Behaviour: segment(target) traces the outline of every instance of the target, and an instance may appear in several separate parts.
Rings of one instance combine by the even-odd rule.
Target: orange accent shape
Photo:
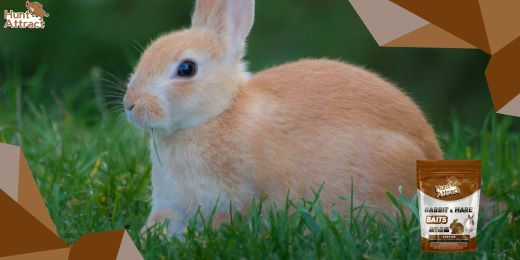
[[[495,109],[500,113],[511,115],[520,116],[520,74],[518,70],[520,67],[520,37],[491,57],[490,61],[486,70],[486,75],[490,91]]]
[[[374,38],[380,46],[391,47],[418,47],[455,48],[475,48],[474,46],[458,38],[452,34],[427,21],[413,13],[394,3],[388,0],[348,0],[354,8]]]
[[[432,24],[428,24],[418,29],[392,41],[384,45],[386,47],[415,47],[438,48],[473,48],[475,47],[451,34],[436,26]]]
[[[69,257],[70,260],[80,260],[103,259],[111,259],[118,260],[123,259],[134,260],[140,260],[144,258],[140,255],[132,241],[124,229],[118,231],[94,233],[82,236],[71,248],[71,251]]]
[[[8,195],[55,234],[57,234],[56,228],[38,188],[31,171],[25,158],[19,147],[0,143],[0,188]]]
[[[50,230],[55,234],[57,234],[56,226],[51,218],[43,198],[40,193],[37,185],[33,177],[32,173],[24,156],[23,153],[20,153],[19,183],[18,192],[18,203],[25,208],[35,217]]]
[[[480,6],[485,28],[491,51],[491,54],[495,54],[507,45],[520,36],[520,1],[516,0],[479,0]]]
[[[37,219],[10,197],[4,191],[0,190],[0,240],[0,257],[10,256],[20,254],[25,254],[40,251],[45,251],[53,249],[59,249],[68,247],[59,237],[46,227]]]
[[[142,260],[143,258],[137,249],[126,231],[120,231],[92,234],[84,236],[71,248],[58,237],[55,226],[49,214],[26,160],[19,147],[0,143],[0,258],[20,260],[31,259],[46,260],[87,259]]]
[[[478,0],[459,0],[455,1],[451,0],[420,1],[414,0],[390,0],[393,2],[441,28],[463,40],[491,54],[491,50],[488,41],[483,19],[481,14],[480,5]]]
[[[70,248],[66,247],[66,248],[42,251],[25,254],[17,255],[8,257],[9,260],[67,260],[69,255]]]

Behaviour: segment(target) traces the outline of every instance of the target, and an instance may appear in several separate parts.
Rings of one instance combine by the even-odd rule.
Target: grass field
[[[511,130],[513,118],[490,115],[480,130],[463,128],[463,121],[454,118],[451,126],[439,133],[447,159],[483,159],[483,194],[504,204],[501,209],[496,205],[489,209],[490,220],[479,222],[478,252],[459,254],[429,254],[420,251],[416,198],[388,197],[399,209],[410,208],[414,214],[406,218],[402,214],[387,216],[379,214],[367,214],[362,206],[349,204],[354,194],[344,194],[344,203],[350,205],[351,211],[347,216],[335,215],[328,217],[323,212],[318,201],[287,203],[286,208],[271,211],[267,216],[260,218],[260,202],[256,203],[248,216],[233,215],[232,223],[217,229],[212,228],[211,221],[198,216],[194,218],[182,240],[175,238],[167,241],[159,228],[143,240],[138,235],[150,209],[150,163],[147,145],[148,135],[130,127],[110,113],[87,119],[82,116],[84,107],[75,107],[75,100],[82,99],[81,94],[69,100],[55,99],[56,105],[36,106],[33,102],[21,107],[22,98],[15,92],[16,79],[3,81],[0,91],[3,112],[0,118],[0,142],[23,145],[23,149],[62,238],[72,243],[85,233],[125,228],[131,235],[146,259],[209,258],[293,259],[312,258],[357,259],[417,259],[457,259],[461,258],[520,259],[520,133]],[[40,84],[36,77],[24,84]],[[25,94],[32,95],[28,89]]]

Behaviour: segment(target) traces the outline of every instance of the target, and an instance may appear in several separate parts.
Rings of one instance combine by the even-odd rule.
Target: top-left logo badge
[[[38,2],[34,2],[26,1],[25,5],[27,9],[25,12],[16,12],[12,10],[4,10],[4,20],[5,18],[4,28],[19,29],[45,29],[45,23],[44,18],[50,17],[48,13],[44,10],[42,4]]]

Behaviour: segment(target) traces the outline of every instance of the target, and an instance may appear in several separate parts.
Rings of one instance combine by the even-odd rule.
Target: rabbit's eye
[[[194,76],[197,72],[197,65],[195,62],[188,60],[182,61],[178,68],[177,75],[181,77],[190,77]]]

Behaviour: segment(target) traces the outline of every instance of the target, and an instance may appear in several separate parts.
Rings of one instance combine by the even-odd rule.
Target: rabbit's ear
[[[254,12],[255,0],[197,0],[195,10],[192,19],[192,27],[204,27],[212,30],[218,34],[225,37],[231,47],[242,54],[245,46],[245,41],[251,30],[254,20]]]
[[[222,2],[224,1],[216,0],[196,0],[196,4],[194,12],[192,16],[192,27],[208,27],[214,30],[222,28],[217,28],[223,26],[223,21],[214,22],[216,21],[215,13],[223,11],[223,7]]]
[[[242,42],[243,45],[252,28],[254,22],[254,18],[255,0],[227,0],[228,4],[228,16],[229,30],[230,36],[233,40]]]

